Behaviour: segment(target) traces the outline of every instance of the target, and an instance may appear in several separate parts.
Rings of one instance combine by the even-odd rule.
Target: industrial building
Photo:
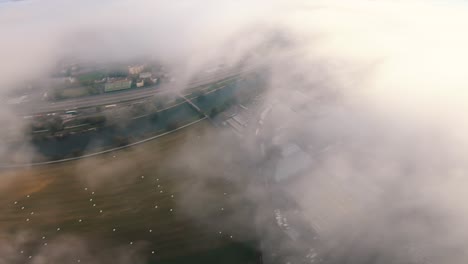
[[[106,92],[110,92],[114,91],[123,90],[131,88],[132,82],[131,80],[123,79],[119,80],[116,80],[105,83],[104,91]]]

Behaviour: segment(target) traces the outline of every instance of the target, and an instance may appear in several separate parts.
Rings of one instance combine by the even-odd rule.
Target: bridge
[[[181,98],[186,102],[199,113],[203,115],[206,119],[210,121],[212,125],[216,126],[216,124],[208,114],[207,114],[192,101],[184,95],[183,94],[179,92],[177,95]]]

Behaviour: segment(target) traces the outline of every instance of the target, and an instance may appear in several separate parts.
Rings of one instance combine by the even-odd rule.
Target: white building
[[[150,78],[152,77],[152,73],[150,72],[142,72],[141,74],[140,72],[139,78],[144,79]]]
[[[136,65],[134,66],[129,66],[128,68],[129,74],[134,75],[139,74],[144,70],[145,66],[146,65]]]
[[[140,80],[142,81],[136,83],[136,85],[138,88],[143,87],[145,83],[144,80]]]

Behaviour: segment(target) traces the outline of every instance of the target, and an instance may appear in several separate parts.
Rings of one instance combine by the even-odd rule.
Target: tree
[[[87,122],[92,125],[102,125],[106,123],[106,117],[103,115],[99,115],[95,116],[92,116],[87,118],[86,121]]]
[[[150,117],[151,122],[152,122],[156,123],[159,119],[159,114],[156,112],[155,112],[151,114]]]
[[[129,144],[129,142],[128,138],[121,136],[115,136],[113,139],[114,145],[117,145],[115,146],[120,147],[125,146]]]
[[[209,116],[212,118],[216,116],[219,112],[219,109],[215,107],[211,109]]]
[[[55,115],[52,119],[48,120],[48,122],[47,126],[50,132],[55,133],[55,132],[63,130],[63,121],[60,117],[56,116]]]
[[[170,121],[167,125],[167,130],[170,131],[177,129],[179,126],[178,122],[176,121]]]
[[[198,103],[199,102],[201,102],[205,101],[206,97],[204,94],[200,94],[197,98]]]

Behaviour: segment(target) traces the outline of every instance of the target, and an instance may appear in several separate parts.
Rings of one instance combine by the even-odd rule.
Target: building
[[[105,83],[104,91],[106,92],[110,92],[114,91],[123,90],[131,88],[132,82],[131,80],[123,79],[119,80],[116,80]]]
[[[142,81],[136,83],[136,86],[139,88],[144,86],[145,85],[145,81],[144,80],[140,80]]]
[[[134,75],[139,74],[144,70],[145,66],[146,65],[136,65],[134,66],[129,66],[128,69],[129,74]]]
[[[140,72],[139,78],[144,79],[150,78],[152,77],[152,73],[150,72],[142,72],[141,74]]]

